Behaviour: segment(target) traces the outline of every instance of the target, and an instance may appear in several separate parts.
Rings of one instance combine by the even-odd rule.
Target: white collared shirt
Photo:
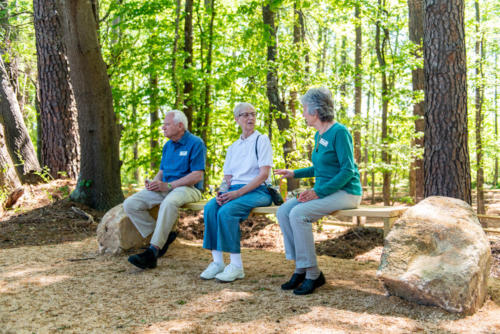
[[[269,138],[265,135],[261,135],[257,130],[251,135],[245,139],[240,138],[230,146],[227,152],[223,169],[224,175],[232,175],[231,185],[249,183],[260,174],[260,167],[267,166],[273,167],[272,152],[272,147]],[[258,162],[255,150],[256,139],[258,138],[257,148],[258,154]],[[269,175],[267,181],[270,182]]]

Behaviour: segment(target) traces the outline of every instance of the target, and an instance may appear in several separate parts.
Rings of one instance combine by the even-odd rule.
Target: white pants
[[[124,210],[141,235],[145,238],[154,231],[151,242],[155,246],[162,248],[166,242],[169,234],[178,217],[178,209],[186,203],[199,201],[201,198],[201,192],[196,188],[192,186],[183,186],[174,189],[169,192],[160,192],[150,191],[145,189],[129,197],[124,201],[123,206]],[[158,215],[156,222],[147,211],[160,203]]]

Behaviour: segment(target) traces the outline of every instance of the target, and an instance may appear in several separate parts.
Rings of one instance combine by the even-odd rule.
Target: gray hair
[[[173,120],[175,124],[181,123],[184,125],[184,129],[187,130],[188,128],[188,121],[186,116],[182,111],[176,110],[175,109],[167,112],[166,111],[165,117],[170,114],[173,114]]]
[[[320,87],[318,88],[310,88],[300,99],[301,104],[307,107],[307,112],[311,115],[317,115],[321,122],[328,122],[333,120],[335,116],[333,100],[332,95],[329,89],[324,87]]]
[[[256,111],[254,106],[252,104],[244,102],[236,104],[236,105],[233,110],[234,118],[239,117],[240,113],[246,111],[251,111],[255,112]]]

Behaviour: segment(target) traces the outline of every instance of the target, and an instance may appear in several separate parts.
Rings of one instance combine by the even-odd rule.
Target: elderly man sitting
[[[165,136],[170,139],[163,147],[160,169],[152,181],[146,180],[145,185],[146,189],[139,192],[126,199],[123,205],[125,211],[141,235],[145,237],[153,233],[149,247],[145,252],[129,256],[128,261],[134,265],[143,269],[156,267],[158,258],[164,255],[168,248],[169,244],[175,240],[177,234],[171,230],[178,217],[178,208],[187,203],[200,200],[204,174],[206,147],[201,139],[187,131],[187,118],[183,112],[176,110],[172,110],[166,114],[162,128]],[[156,222],[147,211],[160,203],[158,215]]]

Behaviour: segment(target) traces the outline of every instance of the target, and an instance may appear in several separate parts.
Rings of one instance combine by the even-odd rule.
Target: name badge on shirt
[[[188,151],[180,151],[179,154],[179,156],[187,156]]]
[[[328,141],[322,138],[321,138],[319,142],[319,144],[320,144],[325,147],[327,147],[328,143]]]

